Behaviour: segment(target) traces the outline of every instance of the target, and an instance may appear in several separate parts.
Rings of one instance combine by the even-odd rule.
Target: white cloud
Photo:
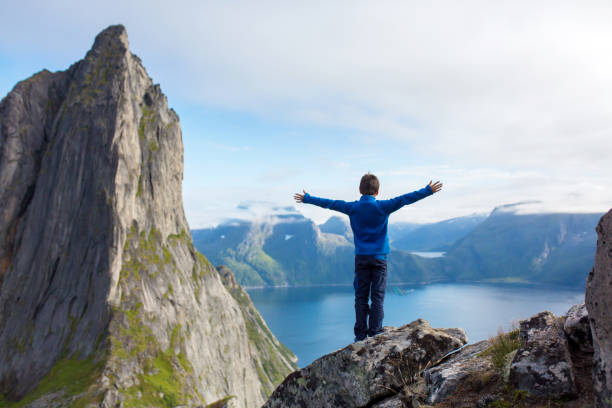
[[[389,192],[398,193],[408,184],[439,175],[446,183],[445,197],[420,208],[422,216],[431,219],[494,208],[499,203],[535,199],[556,207],[601,211],[611,206],[612,100],[612,3],[605,1],[521,1],[507,2],[473,1],[457,2],[353,1],[317,2],[245,1],[219,2],[184,1],[175,3],[107,1],[98,5],[65,0],[41,3],[22,1],[3,8],[4,22],[0,29],[0,51],[7,53],[28,49],[51,55],[70,54],[69,61],[79,58],[74,49],[87,50],[95,33],[110,23],[125,23],[134,51],[142,57],[153,76],[173,98],[213,107],[247,112],[262,117],[352,130],[346,142],[363,146],[364,153],[409,150],[433,165],[431,169],[403,168],[403,163],[391,163],[395,170],[382,169]],[[195,192],[185,191],[187,211],[192,223],[203,223],[210,211],[227,211],[228,203],[238,204],[240,191],[224,192],[220,186],[214,193],[229,199],[203,205]],[[280,189],[268,193],[268,200],[289,205],[288,184],[302,174],[299,166],[281,171],[263,166],[256,171],[263,178],[276,178]],[[352,197],[355,188],[349,186],[329,193]],[[335,171],[355,171],[343,160],[336,160]],[[240,150],[229,142],[216,144],[217,149]]]

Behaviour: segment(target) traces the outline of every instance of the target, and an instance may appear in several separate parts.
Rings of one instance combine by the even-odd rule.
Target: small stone
[[[495,396],[491,395],[488,394],[483,396],[478,400],[477,404],[477,408],[488,408],[491,403],[495,400]]]

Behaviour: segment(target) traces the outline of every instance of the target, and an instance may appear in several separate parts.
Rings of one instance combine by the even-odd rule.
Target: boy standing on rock
[[[383,305],[386,286],[387,256],[390,250],[387,236],[388,218],[391,213],[441,190],[442,184],[438,181],[434,183],[430,181],[428,185],[422,189],[387,200],[376,200],[380,183],[376,176],[368,173],[361,178],[359,190],[362,195],[359,201],[349,202],[314,197],[304,191],[303,194],[296,193],[293,198],[299,203],[306,203],[341,212],[349,216],[354,237],[355,251],[355,277],[354,281],[356,322],[354,327],[355,341],[359,341],[382,332],[382,323],[384,315]],[[371,307],[367,302],[371,297]]]

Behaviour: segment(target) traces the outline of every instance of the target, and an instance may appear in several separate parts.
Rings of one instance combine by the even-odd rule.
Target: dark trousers
[[[354,333],[357,341],[364,339],[367,336],[372,336],[382,332],[382,323],[384,316],[383,306],[386,287],[386,280],[387,264],[386,260],[377,259],[373,256],[363,255],[355,255],[355,277],[354,281],[355,295],[355,304],[356,322],[354,328]],[[368,298],[371,298],[371,306],[369,305]]]

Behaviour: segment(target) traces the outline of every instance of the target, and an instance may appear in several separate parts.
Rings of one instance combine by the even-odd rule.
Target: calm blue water
[[[398,327],[419,318],[427,319],[433,327],[459,327],[465,329],[471,344],[496,334],[499,327],[508,329],[512,323],[548,309],[556,315],[562,315],[573,305],[584,301],[584,290],[572,290],[553,288],[497,284],[433,284],[419,287],[400,286],[388,288],[385,303],[385,319],[383,324]],[[352,287],[319,287],[252,289],[249,293],[255,305],[279,340],[289,347],[299,357],[298,366],[304,367],[319,357],[351,343],[353,339],[354,309],[354,296]]]

